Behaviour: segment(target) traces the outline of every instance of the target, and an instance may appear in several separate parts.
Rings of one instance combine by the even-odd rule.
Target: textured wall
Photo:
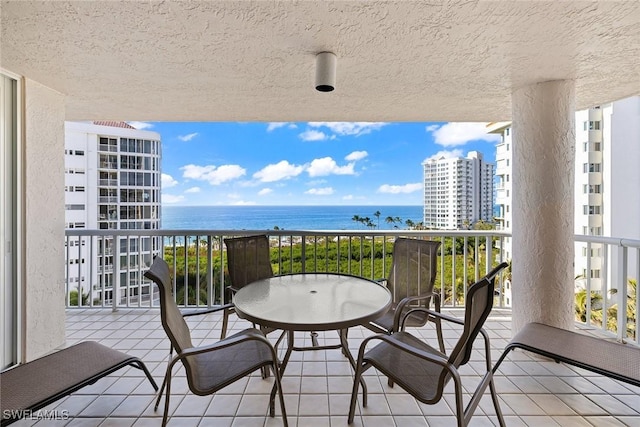
[[[23,168],[24,184],[24,265],[24,292],[22,317],[23,353],[25,361],[32,360],[63,344],[65,339],[64,278],[64,136],[64,96],[33,81],[25,80],[25,144]]]
[[[574,83],[570,81],[554,81],[527,86],[514,92],[512,101],[513,109],[513,188],[518,190],[513,193],[513,332],[519,331],[525,323],[535,321],[569,329],[573,328],[574,300],[573,266],[574,254],[573,228],[574,156]]]
[[[546,80],[575,79],[577,101],[581,108],[639,93],[638,59],[640,54],[640,1],[442,1],[398,0],[314,1],[129,1],[13,1],[1,0],[0,31],[2,67],[66,94],[66,120],[259,121],[489,121],[510,120],[512,91],[522,86]],[[338,56],[336,91],[320,94],[314,90],[315,54],[330,50]]]

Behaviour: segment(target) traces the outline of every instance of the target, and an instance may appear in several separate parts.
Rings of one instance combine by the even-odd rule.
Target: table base
[[[356,363],[348,348],[348,343],[347,339],[348,329],[342,329],[337,331],[340,339],[340,344],[328,345],[319,346],[312,335],[312,346],[307,346],[299,347],[294,345],[294,331],[292,330],[287,331],[287,349],[281,363],[280,363],[279,374],[281,379],[283,378],[284,372],[293,351],[307,351],[326,350],[341,349],[343,354],[349,361],[355,373]],[[275,400],[277,389],[276,385],[274,383],[270,397],[270,416],[274,417],[275,407]],[[360,378],[360,383],[366,396],[367,387],[364,378]]]

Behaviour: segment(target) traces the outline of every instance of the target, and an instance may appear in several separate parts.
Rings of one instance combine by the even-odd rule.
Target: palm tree
[[[627,317],[626,334],[630,338],[635,339],[636,335],[635,327],[636,319],[637,283],[637,279],[628,279],[628,287],[627,296],[626,313]],[[617,331],[617,324],[618,304],[616,303],[607,310],[608,318],[608,329],[615,331]],[[611,294],[617,294],[617,289],[611,289]]]
[[[398,216],[394,217],[388,216],[387,218],[386,216],[385,222],[389,224],[393,224],[393,227],[397,229],[398,227],[399,226],[395,223],[400,224],[402,223],[402,219],[399,217]]]
[[[582,322],[587,322],[587,289],[581,289],[575,293],[575,307],[576,319]],[[602,324],[602,295],[591,290],[591,320],[598,324]]]
[[[379,230],[379,225],[381,213],[378,209],[373,215],[377,218],[377,227]]]

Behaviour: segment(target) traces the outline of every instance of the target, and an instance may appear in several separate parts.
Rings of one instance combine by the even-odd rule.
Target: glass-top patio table
[[[391,306],[392,300],[389,290],[374,281],[354,276],[330,273],[304,273],[277,276],[254,282],[242,288],[234,295],[233,300],[238,316],[259,325],[287,331],[287,349],[280,368],[280,376],[284,372],[292,351],[341,349],[355,370],[355,362],[348,348],[347,335],[348,328],[366,323],[386,313]],[[294,347],[294,331],[328,331],[337,330],[341,344],[320,346],[302,347]],[[274,411],[275,386],[271,394],[270,412]],[[362,380],[361,385],[366,389],[366,385]]]

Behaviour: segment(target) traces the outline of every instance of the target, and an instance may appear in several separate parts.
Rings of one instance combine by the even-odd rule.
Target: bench
[[[640,347],[628,344],[613,342],[579,333],[538,323],[529,323],[510,341],[493,369],[494,374],[508,353],[512,350],[518,348],[532,352],[551,359],[581,368],[630,384],[640,387]]]
[[[144,363],[138,358],[110,348],[95,342],[83,342],[34,360],[0,373],[0,404],[2,412],[1,426],[8,425],[78,390],[126,366],[131,366],[143,370],[156,392],[158,387]]]

